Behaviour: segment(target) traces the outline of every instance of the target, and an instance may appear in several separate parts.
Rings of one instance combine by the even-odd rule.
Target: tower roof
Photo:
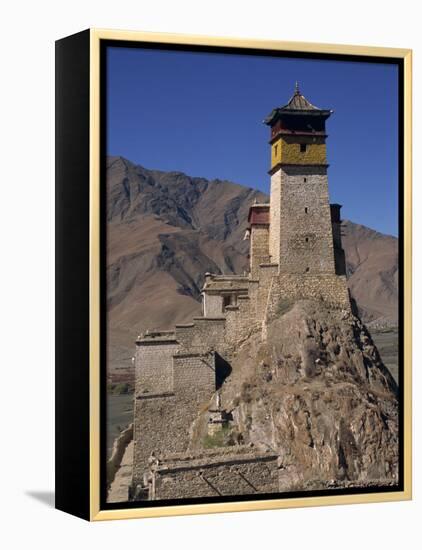
[[[269,115],[264,120],[264,124],[271,125],[279,116],[288,115],[302,115],[321,116],[325,118],[328,118],[332,112],[331,110],[321,109],[309,102],[300,92],[298,83],[296,81],[295,91],[294,93],[286,105],[273,109]]]

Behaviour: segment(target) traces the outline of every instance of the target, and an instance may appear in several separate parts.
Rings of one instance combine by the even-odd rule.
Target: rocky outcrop
[[[346,311],[326,309],[318,302],[302,301],[295,304],[268,326],[266,342],[262,342],[258,333],[245,342],[236,353],[232,365],[232,375],[222,389],[222,405],[233,415],[233,429],[242,443],[271,449],[279,454],[279,482],[281,491],[325,488],[339,486],[364,486],[396,483],[398,478],[398,404],[396,383],[382,361],[368,331],[359,319]]]
[[[114,479],[109,488],[107,496],[107,502],[117,503],[118,502],[127,502],[129,495],[129,488],[132,480],[133,452],[134,443],[132,439],[128,444],[125,450],[119,467],[115,474]]]
[[[110,487],[114,481],[116,474],[119,470],[121,466],[122,460],[125,454],[127,448],[133,439],[133,425],[132,423],[125,429],[124,429],[114,441],[113,446],[112,453],[107,463],[107,486]]]

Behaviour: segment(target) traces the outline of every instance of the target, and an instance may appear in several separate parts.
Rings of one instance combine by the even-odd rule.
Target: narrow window
[[[305,271],[308,272],[309,272],[309,267],[307,267]]]
[[[305,212],[307,215],[308,211],[308,209],[306,206],[305,208]]]
[[[307,178],[305,176],[304,178],[304,182],[306,183],[307,182]]]
[[[301,145],[300,143],[300,152],[306,152],[307,145],[302,143]]]
[[[307,238],[306,236],[305,241],[308,242],[309,240],[308,236]]]
[[[279,145],[275,145],[274,148],[274,156],[277,156],[278,146]]]

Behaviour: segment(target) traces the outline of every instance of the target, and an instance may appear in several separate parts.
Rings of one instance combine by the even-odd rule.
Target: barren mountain
[[[147,329],[172,327],[176,323],[185,322],[201,312],[200,293],[204,274],[208,271],[218,273],[242,273],[247,267],[248,242],[243,240],[249,206],[256,201],[268,201],[268,197],[260,192],[231,182],[192,177],[179,172],[163,172],[146,169],[120,157],[109,157],[107,161],[107,247],[108,343],[109,358],[112,368],[128,366],[134,350],[134,340],[139,333]],[[391,324],[397,324],[397,294],[398,262],[397,239],[350,222],[344,222],[343,230],[350,289],[359,306],[363,320]]]

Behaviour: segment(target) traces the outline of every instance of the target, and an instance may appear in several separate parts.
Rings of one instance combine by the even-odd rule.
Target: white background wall
[[[53,490],[53,361],[54,159],[54,40],[91,26],[111,28],[273,39],[406,47],[415,49],[414,108],[414,145],[415,273],[420,266],[421,208],[420,173],[421,128],[420,119],[421,55],[419,2],[314,0],[202,1],[177,0],[137,1],[124,0],[20,1],[2,3],[0,87],[1,177],[1,299],[2,327],[0,400],[1,438],[0,500],[3,548],[114,548],[145,547],[162,548],[256,548],[373,549],[420,548],[422,506],[420,468],[414,474],[414,502],[314,508],[309,509],[89,524],[59,512],[46,504]],[[421,384],[419,357],[419,316],[416,312],[414,322],[416,346],[414,355],[415,427],[419,427],[422,400],[418,394]],[[420,460],[421,438],[414,431],[415,465]],[[422,307],[420,290],[415,288],[415,312]]]

